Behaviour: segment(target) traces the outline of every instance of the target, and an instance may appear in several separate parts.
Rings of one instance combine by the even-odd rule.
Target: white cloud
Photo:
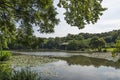
[[[102,21],[98,24],[105,25],[111,25],[116,24],[120,25],[120,19],[114,19],[112,20],[108,20]]]

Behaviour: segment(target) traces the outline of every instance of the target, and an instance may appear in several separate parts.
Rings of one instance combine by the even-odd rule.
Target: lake
[[[120,62],[116,61],[109,60],[105,59],[91,57],[87,57],[77,53],[58,52],[22,52],[22,54],[31,55],[41,56],[45,56],[49,57],[48,56],[52,58],[57,59],[57,60],[47,63],[46,63],[42,65],[35,65],[31,67],[31,70],[33,70],[39,73],[41,73],[42,79],[57,80],[120,80]]]

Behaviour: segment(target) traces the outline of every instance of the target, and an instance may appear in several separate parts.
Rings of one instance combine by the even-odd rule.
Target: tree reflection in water
[[[117,69],[119,69],[120,67],[120,62],[118,61],[116,62],[104,59],[97,58],[87,57],[83,56],[79,55],[81,56],[76,55],[78,56],[64,57],[58,57],[60,58],[56,57],[59,59],[61,59],[67,61],[68,64],[71,65],[75,65],[88,66],[92,65],[96,67],[105,66],[109,67],[113,67]]]

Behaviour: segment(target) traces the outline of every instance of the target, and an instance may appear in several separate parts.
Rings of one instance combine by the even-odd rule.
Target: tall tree
[[[106,43],[104,39],[102,38],[97,37],[93,37],[90,41],[89,46],[90,44],[91,48],[95,49],[96,48],[99,50],[97,51],[101,51],[101,48],[106,45],[104,44]]]
[[[105,47],[106,42],[105,41],[103,38],[99,38],[98,43],[98,51],[102,52],[100,51],[102,51],[102,47]]]
[[[67,48],[67,50],[78,50],[79,48],[79,41],[77,40],[72,40],[68,43]]]
[[[98,37],[94,36],[96,37],[94,37],[91,39],[89,44],[92,49],[94,49],[98,47]]]

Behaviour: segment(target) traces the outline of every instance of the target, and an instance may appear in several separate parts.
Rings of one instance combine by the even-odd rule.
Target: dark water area
[[[47,56],[45,55],[50,56],[54,56],[52,57],[59,60],[57,61],[51,62],[40,66],[36,66],[36,64],[33,68],[32,66],[31,69],[39,73],[41,73],[42,79],[55,80],[120,80],[120,62],[116,61],[116,62],[109,60],[96,58],[86,57],[81,55],[75,54],[70,53],[70,54],[63,52],[41,52],[43,53],[37,52],[33,52],[31,53],[23,53],[26,54],[32,55]],[[65,57],[66,56],[68,57]]]

